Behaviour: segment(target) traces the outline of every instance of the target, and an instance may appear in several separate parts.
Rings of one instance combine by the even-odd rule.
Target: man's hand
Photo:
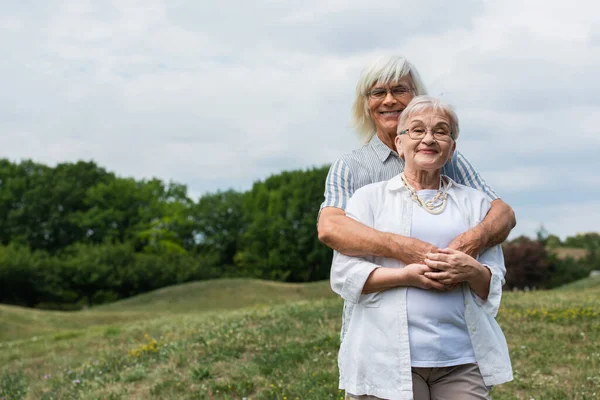
[[[484,236],[484,232],[481,232],[481,229],[475,228],[461,234],[452,240],[448,246],[450,248],[456,250],[460,252],[465,253],[474,258],[476,258],[483,249],[485,244],[487,240]]]
[[[392,257],[402,260],[407,266],[410,264],[423,264],[427,254],[430,253],[437,252],[438,249],[432,244],[413,238],[393,235],[392,240],[400,240],[402,244],[398,243],[398,251]]]
[[[448,246],[448,247],[470,255],[475,258],[486,249],[496,245],[500,244],[505,240],[516,223],[514,210],[500,199],[497,199],[491,202],[491,207],[484,219],[474,228],[456,237]]]

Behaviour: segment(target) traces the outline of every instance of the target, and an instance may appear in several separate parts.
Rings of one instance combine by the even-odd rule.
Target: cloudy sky
[[[349,124],[350,107],[357,79],[362,68],[377,55],[403,54],[417,66],[431,94],[440,95],[457,107],[462,133],[458,147],[517,213],[518,226],[513,233],[533,235],[542,222],[549,231],[563,237],[584,231],[600,231],[600,43],[599,4],[595,1],[517,0],[406,1],[270,0],[204,1],[182,0],[57,0],[53,1],[5,0],[0,11],[0,45],[2,49],[0,104],[0,156],[14,161],[29,159],[50,165],[65,161],[92,160],[124,177],[169,179],[186,184],[192,197],[229,188],[246,191],[252,183],[279,171],[325,165],[361,144]]]

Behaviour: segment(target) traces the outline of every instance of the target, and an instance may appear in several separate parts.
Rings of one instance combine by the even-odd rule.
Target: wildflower
[[[45,380],[49,379],[51,376],[51,374],[45,374],[44,377]]]
[[[72,381],[74,384],[79,384],[82,382],[78,379],[76,379]]]

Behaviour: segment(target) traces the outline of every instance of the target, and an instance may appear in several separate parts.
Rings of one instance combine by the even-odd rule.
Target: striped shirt
[[[348,200],[356,190],[368,184],[377,182],[386,181],[400,174],[404,169],[404,160],[395,152],[382,142],[378,136],[374,135],[372,141],[358,149],[344,155],[331,165],[326,181],[325,194],[325,199],[320,208],[333,207],[345,209]],[[498,196],[460,152],[456,151],[451,161],[442,167],[442,174],[447,176],[459,183],[480,190],[486,194],[490,202],[499,198]]]

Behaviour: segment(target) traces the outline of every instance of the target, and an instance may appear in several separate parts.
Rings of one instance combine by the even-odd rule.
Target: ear
[[[397,152],[400,158],[404,158],[403,148],[402,145],[402,141],[400,137],[400,135],[396,135],[395,140],[395,144]]]
[[[456,149],[456,142],[454,141],[452,141],[452,146],[449,153],[447,161],[447,163],[450,162]]]

